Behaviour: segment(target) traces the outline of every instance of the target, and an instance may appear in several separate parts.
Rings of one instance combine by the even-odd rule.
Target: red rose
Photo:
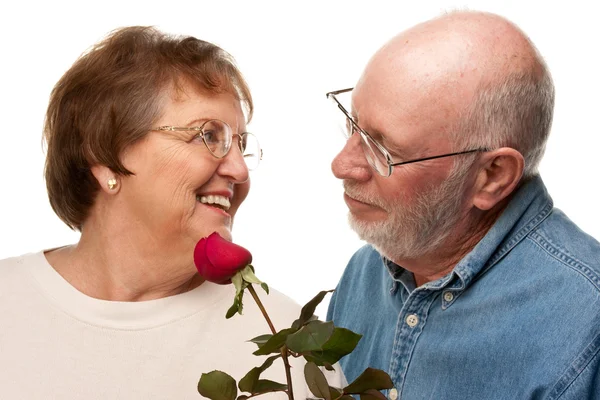
[[[197,244],[194,251],[194,262],[199,273],[202,277],[208,281],[219,284],[227,284],[231,283],[231,278],[239,271],[245,268],[252,260],[252,255],[248,250],[224,239],[216,232],[206,238],[202,238]]]

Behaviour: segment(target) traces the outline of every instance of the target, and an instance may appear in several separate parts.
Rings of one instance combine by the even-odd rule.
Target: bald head
[[[493,14],[478,12],[455,12],[420,24],[392,39],[382,50],[398,60],[403,54],[410,53],[412,57],[422,57],[434,63],[443,63],[450,74],[463,73],[490,80],[493,75],[514,72],[519,70],[536,68],[537,54],[532,44],[522,31],[508,20]]]
[[[525,153],[533,152],[535,157],[528,160],[533,173],[541,155],[550,126],[553,104],[553,86],[543,60],[527,36],[511,22],[497,15],[479,12],[453,12],[415,26],[393,38],[374,54],[355,88],[355,100],[365,94],[376,102],[373,107],[385,108],[389,123],[401,130],[412,130],[425,140],[449,140],[454,147],[475,141],[485,147],[496,146],[512,146]],[[489,110],[482,110],[494,95],[504,99],[492,99],[492,106],[506,111],[497,119],[507,119],[508,125],[482,127],[478,118],[490,119]],[[486,139],[473,130],[487,129]],[[456,137],[459,128],[463,137]],[[521,110],[529,104],[530,110]],[[505,104],[495,104],[503,100]],[[488,132],[491,127],[496,132]]]

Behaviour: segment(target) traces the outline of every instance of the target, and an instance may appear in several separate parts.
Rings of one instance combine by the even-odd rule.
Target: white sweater
[[[161,299],[141,302],[115,302],[95,299],[81,293],[61,277],[48,263],[42,252],[0,261],[0,400],[23,399],[29,400],[44,399],[200,399],[197,384],[201,374],[215,370],[227,372],[238,381],[253,367],[261,365],[264,358],[251,355],[257,347],[246,340],[271,332],[249,293],[244,298],[244,314],[225,320],[225,313],[233,302],[234,290],[232,285],[217,285],[206,282],[190,292]],[[268,296],[261,289],[259,294],[277,329],[287,328],[299,315],[301,307],[274,289]],[[302,359],[291,358],[295,400],[301,400],[312,396],[305,386]],[[286,383],[283,365],[280,359],[260,377]],[[340,387],[344,379],[340,372],[330,377],[330,384]],[[267,399],[287,399],[283,392],[259,397]]]

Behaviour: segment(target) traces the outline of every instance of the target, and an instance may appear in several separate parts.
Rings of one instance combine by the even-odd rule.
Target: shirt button
[[[445,301],[447,302],[451,302],[454,298],[454,296],[452,292],[446,291],[443,296]]]
[[[419,320],[417,315],[413,314],[409,315],[408,315],[405,320],[406,322],[411,328],[416,326],[418,324]]]
[[[398,397],[398,393],[396,388],[392,388],[389,392],[388,400],[396,400]]]

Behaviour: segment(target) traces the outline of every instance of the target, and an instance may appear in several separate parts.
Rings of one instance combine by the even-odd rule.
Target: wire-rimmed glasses
[[[348,139],[357,131],[361,137],[361,145],[367,160],[373,169],[382,176],[389,177],[392,173],[393,167],[412,163],[476,152],[481,152],[490,151],[486,148],[480,148],[457,152],[420,158],[406,161],[394,161],[388,151],[381,144],[376,141],[363,129],[357,124],[348,111],[337,98],[336,96],[343,93],[347,93],[353,90],[353,88],[348,88],[330,92],[329,91],[326,95],[344,115],[344,122],[340,124],[340,128],[345,138]]]
[[[214,119],[206,121],[201,126],[191,127],[163,126],[151,129],[154,131],[174,131],[197,132],[197,136],[202,138],[202,140],[210,152],[213,156],[220,159],[226,156],[230,150],[234,135],[239,137],[238,145],[244,160],[249,170],[255,169],[262,159],[263,153],[257,138],[252,133],[246,132],[240,134],[233,134],[232,128],[226,123],[219,120]]]

